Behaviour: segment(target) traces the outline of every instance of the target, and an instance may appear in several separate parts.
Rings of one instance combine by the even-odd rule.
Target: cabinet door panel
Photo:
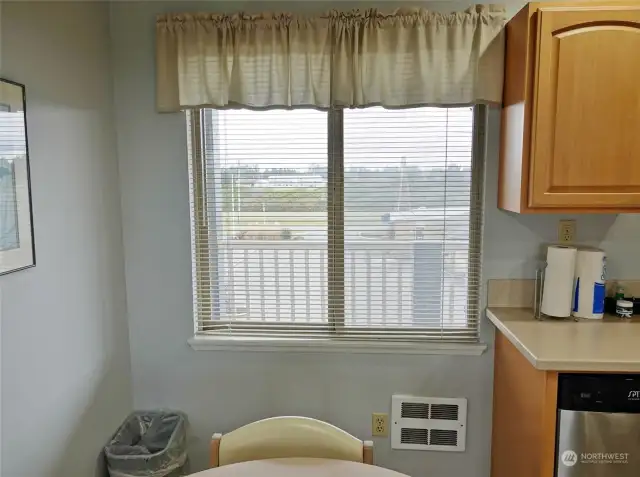
[[[539,48],[536,67],[537,83],[534,99],[534,107],[531,172],[532,178],[529,194],[529,205],[551,207],[637,207],[640,203],[640,9],[628,8],[573,10],[541,9],[538,26]]]

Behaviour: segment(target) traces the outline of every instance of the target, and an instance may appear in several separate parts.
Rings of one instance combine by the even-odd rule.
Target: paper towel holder
[[[543,319],[541,309],[543,289],[544,280],[545,276],[545,272],[548,265],[546,261],[542,261],[536,269],[535,275],[534,292],[534,318],[540,321]]]

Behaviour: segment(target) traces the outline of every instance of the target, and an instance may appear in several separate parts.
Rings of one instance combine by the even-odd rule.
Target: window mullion
[[[345,306],[345,287],[344,272],[345,268],[344,237],[344,146],[343,111],[339,109],[331,109],[328,114],[328,190],[327,199],[328,221],[328,318],[330,327],[337,332],[344,328]]]

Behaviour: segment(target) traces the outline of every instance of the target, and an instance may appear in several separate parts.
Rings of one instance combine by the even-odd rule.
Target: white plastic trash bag
[[[188,459],[186,451],[186,433],[187,423],[186,416],[178,411],[138,411],[131,414],[122,424],[104,450],[110,477],[175,477],[187,475]]]

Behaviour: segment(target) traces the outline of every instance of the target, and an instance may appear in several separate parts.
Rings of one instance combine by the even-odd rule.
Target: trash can
[[[175,477],[187,475],[188,459],[186,451],[186,431],[187,423],[186,416],[180,412],[159,410],[157,411],[140,411],[132,413],[121,425],[105,448],[104,452],[108,467],[110,477]]]

